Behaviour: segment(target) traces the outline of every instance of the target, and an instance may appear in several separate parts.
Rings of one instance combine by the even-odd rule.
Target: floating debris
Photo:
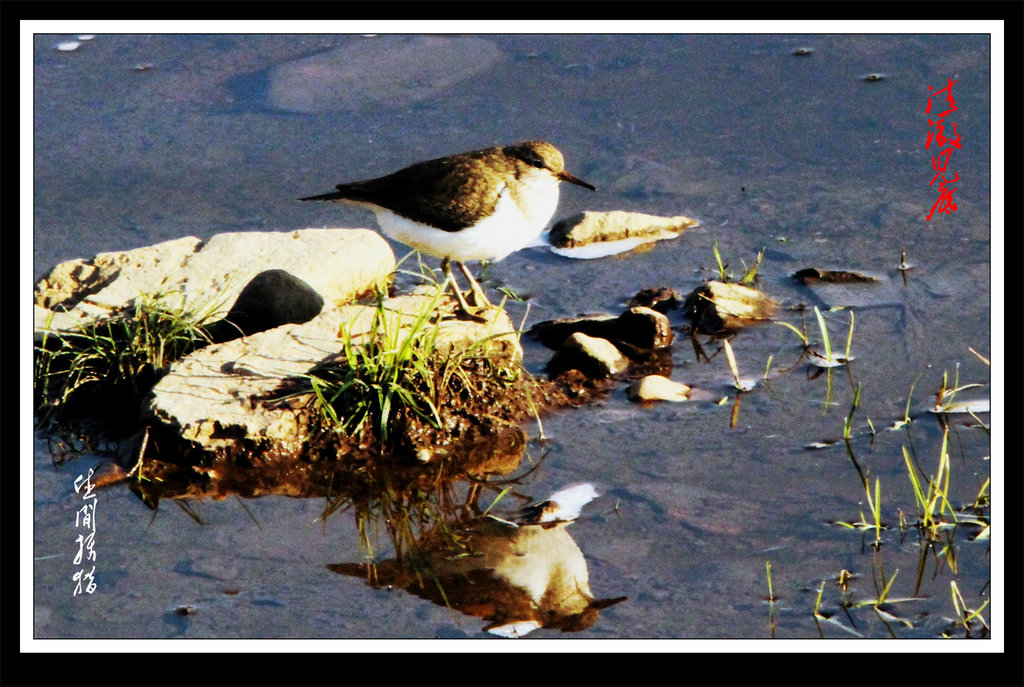
[[[937,414],[946,414],[961,413],[965,414],[990,413],[990,402],[987,398],[978,400],[960,401],[945,403],[940,403],[929,409],[929,412]]]
[[[797,48],[793,50],[791,54],[794,56],[798,56],[802,57],[805,56],[809,56],[813,54],[813,49],[809,48],[801,47],[803,48]]]
[[[738,377],[733,380],[732,385],[735,388],[739,391],[750,391],[757,387],[760,381],[760,377]]]
[[[66,52],[77,50],[80,46],[82,42],[76,41],[65,41],[58,43],[54,48],[59,51]]]
[[[887,75],[879,73],[870,73],[861,78],[862,80],[868,82],[874,82],[883,80],[887,78]]]
[[[854,359],[854,356],[846,357],[842,357],[834,355],[830,356],[823,355],[813,350],[808,350],[807,357],[811,365],[821,368],[828,368],[839,367],[846,364]]]
[[[988,399],[984,399],[961,401],[954,401],[955,396],[962,391],[971,388],[977,388],[984,385],[974,383],[970,383],[947,389],[943,383],[943,389],[938,393],[936,403],[928,412],[940,414],[951,413],[961,413],[970,414],[990,412],[990,403]]]
[[[583,506],[599,496],[595,487],[588,483],[584,483],[568,487],[552,494],[545,500],[539,503],[530,505],[520,510],[517,517],[513,518],[514,523],[517,527],[550,522],[568,522],[578,518]]]

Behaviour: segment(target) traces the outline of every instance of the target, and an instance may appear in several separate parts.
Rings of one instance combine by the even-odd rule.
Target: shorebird
[[[474,317],[489,305],[482,289],[463,262],[473,260],[497,261],[528,245],[540,235],[554,214],[559,198],[559,182],[564,181],[595,191],[595,187],[565,171],[563,154],[551,143],[535,140],[462,153],[417,163],[384,177],[341,184],[333,192],[299,199],[305,201],[331,201],[359,206],[373,211],[384,234],[422,253],[441,258],[441,267],[462,311]],[[470,306],[454,278],[451,262],[456,263],[470,283],[475,306]]]

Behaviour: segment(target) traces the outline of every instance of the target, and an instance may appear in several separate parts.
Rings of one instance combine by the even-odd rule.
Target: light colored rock
[[[693,321],[702,331],[713,333],[723,329],[734,329],[769,320],[773,317],[778,307],[775,301],[756,289],[739,284],[710,281],[705,285],[694,290],[687,298],[684,308]]]
[[[192,236],[146,248],[65,262],[37,286],[37,328],[38,337],[61,326],[72,329],[101,320],[131,305],[141,297],[190,312],[207,308],[215,315],[204,322],[206,333],[214,342],[173,363],[152,389],[144,409],[151,427],[170,430],[203,450],[263,450],[281,456],[300,454],[308,427],[309,373],[317,365],[337,358],[348,335],[358,345],[369,332],[385,331],[396,335],[398,347],[422,313],[431,315],[436,355],[442,358],[463,350],[517,362],[523,357],[517,333],[506,312],[491,309],[485,323],[439,317],[455,308],[449,296],[435,288],[384,301],[383,307],[344,304],[387,283],[396,265],[390,245],[374,231],[357,229],[310,229],[283,233],[230,233],[217,235],[204,244]],[[230,324],[215,317],[230,314]],[[265,326],[247,328],[255,322]]]
[[[286,325],[221,344],[210,345],[187,356],[171,366],[170,372],[155,385],[147,403],[147,412],[154,420],[175,428],[183,438],[209,450],[232,448],[244,441],[278,452],[297,452],[306,428],[306,418],[302,406],[272,400],[287,386],[286,380],[304,377],[315,365],[334,358],[342,349],[342,330],[357,338],[372,329],[376,306],[349,305],[328,309],[307,323]],[[512,323],[507,314],[501,312],[488,323],[444,319],[438,326],[438,349],[442,357],[454,347],[464,347],[469,342],[491,337],[490,344],[519,359],[521,353]],[[429,296],[409,295],[387,300],[385,305],[390,327],[408,326],[427,303]]]
[[[648,375],[630,385],[627,389],[627,395],[631,400],[639,402],[662,400],[666,401],[681,402],[689,400],[689,395],[691,390],[689,386],[673,381],[661,375]]]
[[[465,36],[384,36],[372,38],[359,38],[340,48],[283,64],[271,72],[267,95],[268,104],[274,108],[299,112],[316,113],[384,106],[398,108],[435,97],[459,83],[491,68],[504,59],[503,51],[494,43],[484,38]]]
[[[548,369],[555,374],[568,369],[576,369],[591,377],[601,378],[615,375],[626,369],[629,363],[628,359],[608,340],[589,336],[577,331],[567,338],[548,364]]]
[[[34,315],[37,335],[41,330],[58,331],[69,331],[107,317],[114,311],[131,303],[142,293],[157,293],[174,288],[167,285],[179,283],[176,275],[201,244],[200,238],[184,237],[150,246],[126,251],[102,253],[89,260],[76,259],[62,263],[36,285]]]
[[[205,244],[193,236],[128,251],[100,254],[90,261],[75,260],[60,264],[36,288],[35,326],[37,335],[45,331],[74,331],[135,303],[140,296],[158,297],[172,308],[223,316],[234,305],[240,293],[259,276],[276,270],[289,274],[295,284],[304,284],[327,304],[342,303],[387,282],[396,265],[392,249],[378,233],[367,229],[309,229],[286,232],[233,232],[216,235]],[[302,289],[269,289],[254,297],[258,299],[289,298]],[[286,302],[278,309],[294,307]],[[282,281],[268,280],[271,286]]]
[[[288,232],[234,232],[215,235],[185,264],[188,271],[183,287],[188,304],[201,304],[221,300],[232,303],[237,295],[256,275],[269,270],[283,270],[307,284],[328,303],[341,304],[386,283],[395,267],[394,255],[388,244],[377,232],[366,229],[305,229]]]
[[[599,212],[587,211],[559,221],[552,228],[548,236],[553,252],[564,256],[582,259],[598,258],[631,250],[641,245],[660,240],[675,238],[682,232],[697,225],[697,220],[682,216],[667,217],[623,211]]]

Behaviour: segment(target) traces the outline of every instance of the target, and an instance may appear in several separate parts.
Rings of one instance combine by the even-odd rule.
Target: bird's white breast
[[[384,209],[375,209],[379,225],[386,235],[423,253],[462,262],[476,260],[498,261],[533,242],[546,227],[556,209],[559,196],[557,179],[547,174],[519,178],[515,193],[506,185],[499,186],[499,196],[494,213],[479,220],[476,224],[458,231],[448,232],[416,222]]]

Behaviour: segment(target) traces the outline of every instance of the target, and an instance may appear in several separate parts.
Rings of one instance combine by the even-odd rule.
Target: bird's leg
[[[485,307],[473,307],[468,304],[452,272],[450,262],[448,258],[443,258],[441,264],[442,271],[445,273],[447,283],[458,304],[461,311],[471,318],[486,321],[479,314]],[[458,263],[463,270],[466,271],[462,263]],[[474,299],[476,299],[476,291],[474,291]],[[479,285],[475,285],[478,290]]]
[[[486,296],[482,288],[470,271],[462,262],[457,262],[457,264],[469,282],[474,304],[480,308],[492,307],[492,305]]]

